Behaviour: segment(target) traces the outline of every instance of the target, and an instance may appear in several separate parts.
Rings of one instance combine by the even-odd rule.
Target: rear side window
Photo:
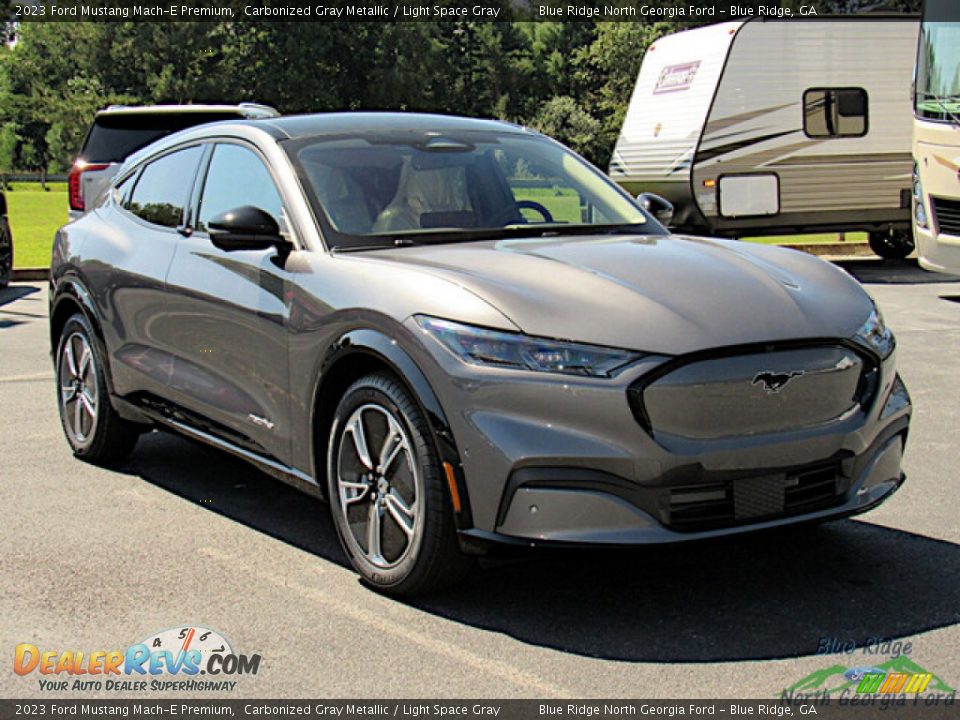
[[[230,119],[237,119],[240,115],[230,112],[193,112],[189,113],[114,113],[97,116],[82,148],[81,157],[86,161],[92,163],[120,162],[131,154],[158,139],[177,131],[205,123]]]
[[[198,230],[206,231],[208,222],[219,214],[243,206],[254,206],[271,214],[282,226],[283,222],[281,198],[272,177],[260,157],[249,149],[238,145],[225,143],[216,145],[211,159],[200,203]]]
[[[146,221],[157,225],[174,228],[180,225],[202,151],[201,146],[195,146],[166,155],[148,164],[142,170],[126,206],[129,211]]]
[[[113,194],[113,201],[129,209],[131,195],[137,179],[138,173],[134,172],[114,187]]]
[[[868,125],[868,96],[863,88],[820,88],[807,90],[803,95],[804,115],[804,131],[807,136],[814,138],[847,137],[858,137],[866,134]]]

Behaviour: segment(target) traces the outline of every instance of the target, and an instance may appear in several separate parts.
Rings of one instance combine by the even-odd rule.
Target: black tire
[[[63,430],[75,457],[97,464],[110,464],[126,458],[133,450],[141,430],[139,426],[120,417],[111,404],[105,376],[106,354],[102,344],[85,316],[78,312],[67,320],[57,343],[56,366],[57,403]]]
[[[391,374],[377,372],[359,379],[346,390],[336,410],[329,436],[327,459],[327,488],[331,512],[344,552],[364,581],[376,589],[399,597],[426,594],[459,581],[471,567],[473,561],[461,552],[455,529],[451,500],[443,481],[442,467],[424,415],[405,387]],[[361,456],[360,446],[366,448],[366,463]]]
[[[868,238],[869,246],[874,253],[884,259],[904,259],[914,250],[915,244],[910,232],[885,232],[870,232]]]
[[[12,271],[13,257],[13,240],[8,221],[6,217],[0,215],[0,288],[5,288],[9,283]]]

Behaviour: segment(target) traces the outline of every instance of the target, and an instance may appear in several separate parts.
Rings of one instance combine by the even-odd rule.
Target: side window
[[[284,222],[281,198],[270,174],[260,157],[251,150],[238,145],[225,143],[215,146],[207,173],[199,209],[198,230],[206,231],[208,222],[220,213],[242,206],[255,206],[271,214],[283,228]]]
[[[138,173],[134,172],[115,187],[113,191],[113,201],[122,206],[129,209],[132,191],[135,185]]]
[[[804,115],[804,131],[807,136],[814,138],[845,137],[858,137],[866,134],[868,125],[868,96],[863,88],[821,88],[806,90],[803,97]]]
[[[166,155],[144,167],[125,206],[129,211],[148,222],[162,226],[174,228],[180,225],[202,151],[201,146],[195,146]]]

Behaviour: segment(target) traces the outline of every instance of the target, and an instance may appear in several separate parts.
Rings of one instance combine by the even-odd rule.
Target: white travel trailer
[[[911,138],[913,117],[909,90],[920,21],[914,16],[861,16],[735,21],[689,30],[661,38],[647,50],[610,166],[610,176],[633,194],[652,191],[675,204],[673,226],[682,231],[733,237],[827,231],[868,231],[873,249],[884,257],[903,257],[911,251]]]
[[[913,210],[914,236],[917,244],[920,265],[929,270],[960,275],[960,4],[955,0],[926,0],[918,54],[915,92]]]

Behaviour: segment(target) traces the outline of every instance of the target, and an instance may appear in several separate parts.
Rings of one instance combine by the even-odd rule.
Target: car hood
[[[667,236],[626,236],[558,237],[418,246],[364,253],[369,258],[410,265],[455,283],[489,302],[526,334],[667,354],[681,354],[715,347],[808,338],[843,338],[852,336],[868,317],[873,302],[849,274],[826,262],[797,251],[739,242],[671,235]]]

